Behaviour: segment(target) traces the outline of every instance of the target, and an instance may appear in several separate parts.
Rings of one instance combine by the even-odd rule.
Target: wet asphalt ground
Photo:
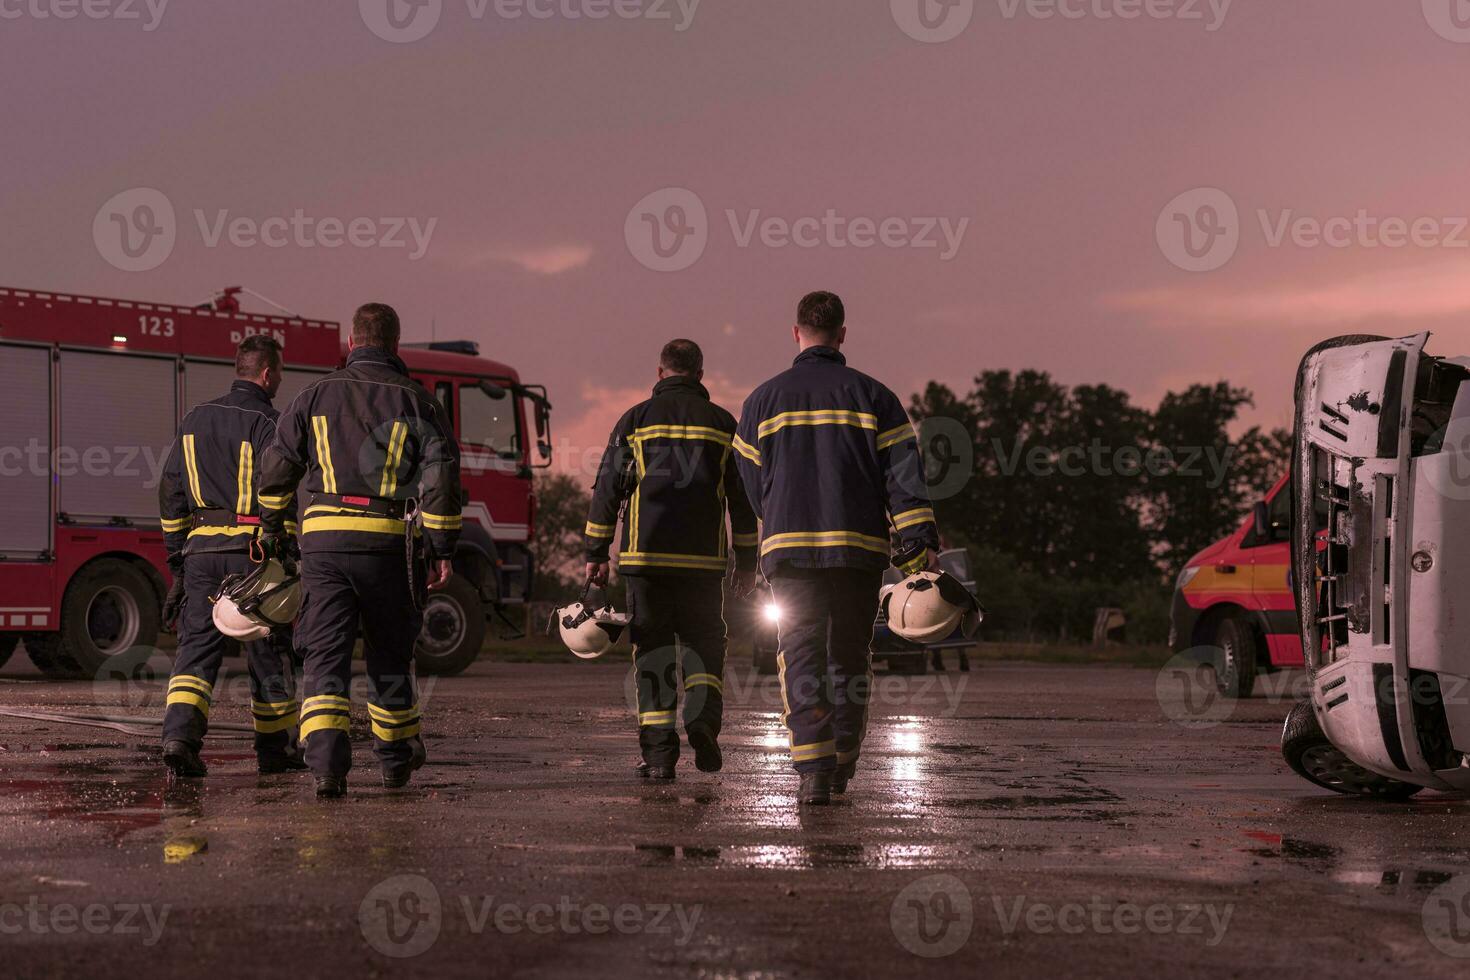
[[[1404,805],[1337,797],[1299,780],[1280,761],[1276,735],[1289,703],[1270,696],[1182,715],[1148,669],[984,663],[968,674],[881,676],[861,770],[848,795],[828,808],[796,809],[775,681],[730,665],[723,773],[697,773],[687,750],[676,783],[656,786],[633,777],[636,748],[620,665],[478,663],[467,675],[429,682],[423,697],[430,762],[407,791],[377,786],[361,698],[354,711],[356,768],[346,801],[317,802],[306,775],[257,777],[248,740],[223,732],[206,747],[207,780],[171,787],[157,762],[153,737],[0,717],[0,970],[7,976],[307,976],[888,977],[914,972],[975,977],[1389,975],[1465,977],[1470,957],[1470,802],[1427,793]],[[8,709],[160,713],[162,684],[45,683],[18,656],[0,676],[0,705]],[[226,684],[215,723],[247,723],[245,688]]]

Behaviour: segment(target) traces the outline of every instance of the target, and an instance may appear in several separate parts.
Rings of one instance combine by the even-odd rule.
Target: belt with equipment
[[[343,527],[349,530],[365,529],[403,535],[410,596],[416,610],[422,610],[424,601],[420,589],[424,579],[420,567],[422,557],[419,550],[419,513],[416,501],[312,492],[303,525],[303,533],[311,533],[314,524],[321,528],[323,523],[343,519],[354,523],[365,520],[380,522],[387,526],[380,528]]]
[[[256,535],[260,526],[260,520],[257,516],[237,514],[230,510],[221,508],[201,508],[194,511],[192,515],[192,527],[189,533],[189,537],[204,536],[233,536]]]

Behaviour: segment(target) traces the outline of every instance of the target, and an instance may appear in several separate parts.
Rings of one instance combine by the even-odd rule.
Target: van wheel
[[[1221,651],[1221,660],[1216,675],[1216,682],[1219,693],[1228,698],[1249,698],[1253,692],[1257,675],[1258,655],[1256,639],[1249,625],[1239,618],[1231,617],[1221,622],[1216,634],[1216,644]]]
[[[1303,778],[1319,786],[1345,795],[1364,796],[1387,800],[1406,800],[1422,790],[1421,786],[1385,777],[1359,766],[1333,745],[1322,730],[1310,701],[1303,700],[1294,705],[1286,719],[1282,736],[1282,754],[1290,768]]]
[[[443,589],[429,593],[423,613],[423,624],[415,646],[415,655],[419,670],[427,675],[453,675],[463,672],[479,655],[486,629],[483,607],[477,590],[465,576],[455,573]]]
[[[10,634],[0,634],[0,667],[3,667],[13,654],[20,642],[20,635],[12,633]]]
[[[117,559],[101,559],[84,568],[67,587],[61,606],[61,629],[59,633],[29,634],[26,638],[26,650],[37,667],[53,678],[138,676],[155,649],[159,633],[161,612],[157,595],[147,576],[131,563]]]

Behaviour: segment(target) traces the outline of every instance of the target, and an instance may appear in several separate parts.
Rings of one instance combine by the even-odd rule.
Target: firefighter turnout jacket
[[[760,557],[762,572],[769,578],[783,562],[797,568],[883,568],[889,564],[891,533],[897,531],[905,574],[920,570],[928,563],[928,550],[938,549],[938,532],[924,480],[915,432],[898,398],[883,384],[847,366],[844,356],[833,347],[817,346],[804,350],[789,369],[756,389],[746,400],[733,446],[750,500],[762,522]]]
[[[706,388],[692,377],[675,375],[659,380],[651,397],[626,412],[616,425],[599,467],[585,531],[586,557],[589,563],[607,562],[625,492],[623,472],[636,481],[628,497],[617,567],[621,575],[675,575],[723,577],[732,545],[739,570],[754,570],[756,559],[756,522],[730,451],[737,423],[729,412],[712,402]],[[727,537],[726,512],[733,528]]]
[[[170,563],[176,565],[183,555],[245,551],[260,528],[259,461],[275,436],[278,414],[265,390],[252,381],[236,380],[227,395],[198,405],[185,416],[165,464],[159,490],[161,522]],[[279,516],[286,531],[296,533],[294,500],[287,500]]]
[[[411,502],[415,499],[430,553],[437,558],[451,558],[462,526],[459,449],[440,404],[409,376],[405,364],[395,355],[381,348],[359,347],[349,353],[345,367],[315,382],[298,395],[280,415],[275,439],[262,458],[259,495],[266,532],[274,536],[284,530],[285,516],[302,477],[308,496],[300,524],[301,552],[371,552],[403,549]]]

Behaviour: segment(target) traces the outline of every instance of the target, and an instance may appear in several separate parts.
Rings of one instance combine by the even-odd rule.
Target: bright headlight
[[[1200,566],[1187,566],[1179,574],[1176,584],[1176,591],[1184,589],[1200,571]]]
[[[767,602],[763,608],[763,613],[766,620],[773,623],[779,622],[781,611],[779,605],[773,602]]]

